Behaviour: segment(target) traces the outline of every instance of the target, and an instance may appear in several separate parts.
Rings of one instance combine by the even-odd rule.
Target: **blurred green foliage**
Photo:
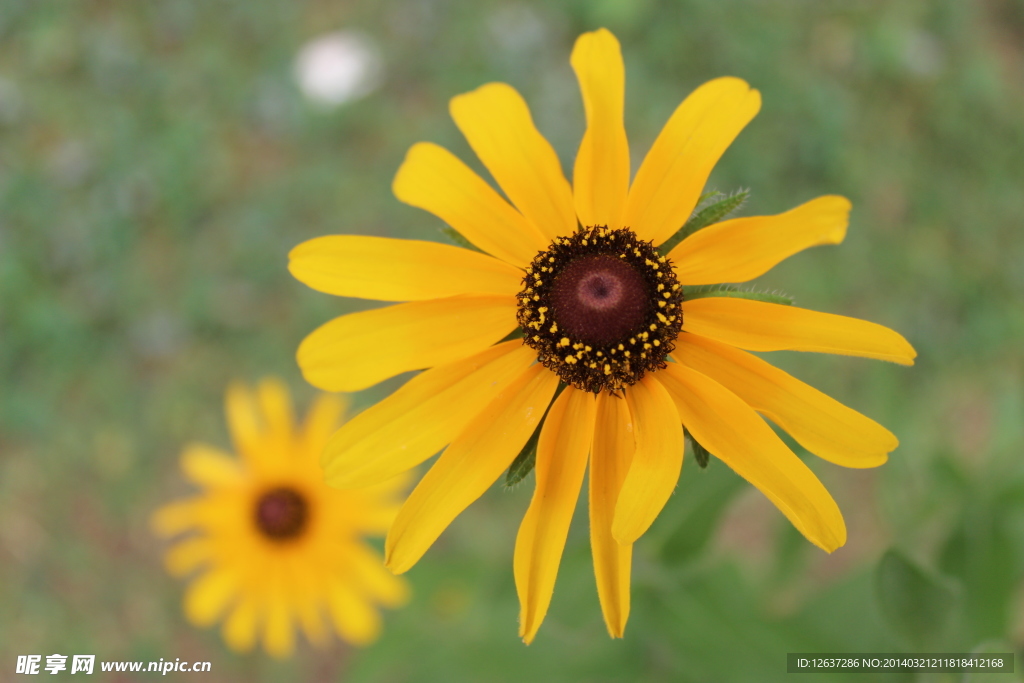
[[[7,680],[17,654],[96,653],[100,659],[210,659],[216,680],[493,681],[763,681],[784,679],[787,651],[1001,651],[1024,648],[1024,191],[1024,3],[1019,0],[758,0],[373,1],[167,0],[156,2],[3,0],[0,4],[0,669]],[[795,256],[757,283],[795,296],[798,305],[875,320],[904,332],[921,354],[912,370],[859,359],[775,353],[773,361],[892,428],[903,444],[879,470],[855,471],[813,462],[846,514],[850,542],[829,557],[805,542],[763,498],[715,460],[703,471],[688,459],[678,491],[636,552],[632,615],[624,641],[609,641],[601,621],[590,562],[584,502],[577,511],[550,614],[535,644],[525,649],[515,637],[517,609],[511,566],[514,535],[530,495],[532,477],[510,492],[498,486],[462,516],[409,575],[416,593],[409,608],[389,615],[383,640],[366,650],[305,648],[287,664],[227,652],[215,631],[195,631],[180,616],[181,585],[165,575],[146,521],[154,507],[188,490],[177,470],[177,452],[190,439],[228,445],[220,407],[226,382],[279,373],[308,401],[292,356],[300,339],[320,323],[365,304],[314,294],[285,271],[287,250],[309,237],[338,232],[441,239],[438,220],[395,201],[389,183],[408,145],[423,139],[444,144],[475,164],[446,113],[448,98],[492,79],[510,82],[523,92],[568,170],[582,131],[582,109],[567,58],[576,34],[603,25],[618,33],[627,64],[627,119],[635,166],[677,102],[704,80],[725,74],[743,77],[763,92],[764,108],[723,159],[711,182],[718,189],[753,188],[745,213],[777,213],[821,193],[845,194],[855,207],[846,244]],[[295,53],[311,37],[350,26],[378,40],[386,60],[383,87],[365,99],[331,110],[306,104],[291,78]],[[814,680],[953,681],[964,677],[854,674]],[[400,385],[396,379],[355,396],[360,408]]]

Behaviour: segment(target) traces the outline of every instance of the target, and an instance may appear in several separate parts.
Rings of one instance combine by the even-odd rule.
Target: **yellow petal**
[[[629,468],[635,447],[633,424],[626,401],[602,391],[597,398],[597,417],[591,459],[589,487],[590,535],[595,574],[602,611],[609,633],[614,638],[621,638],[630,612],[630,583],[632,544],[619,544],[612,535],[611,530],[614,513],[620,490]]]
[[[213,569],[197,577],[186,589],[184,600],[184,611],[189,621],[200,627],[205,627],[214,623],[224,610],[228,603],[237,593],[237,579],[232,572],[222,569]]]
[[[229,648],[237,652],[246,652],[251,650],[255,643],[258,620],[258,614],[255,601],[250,598],[243,597],[231,611],[225,621],[222,628],[222,635]]]
[[[228,485],[239,482],[242,476],[242,471],[238,460],[220,450],[204,444],[191,444],[186,448],[181,457],[182,470],[187,477],[200,486],[219,486]]]
[[[504,83],[488,83],[471,92],[456,96],[450,101],[450,112],[455,122],[479,158],[515,206],[549,241],[557,236],[573,234],[577,225],[571,189],[563,174],[557,154],[535,127],[526,103],[516,90]]]
[[[328,391],[359,391],[403,372],[450,363],[479,352],[503,338],[517,326],[515,297],[459,297],[403,304],[342,316],[325,324],[306,337],[299,347],[297,357],[304,376],[313,385]]]
[[[166,537],[174,536],[197,526],[201,519],[200,506],[197,500],[188,500],[171,503],[163,506],[156,510],[151,518],[151,528],[156,535]]]
[[[298,621],[311,644],[324,649],[329,643],[329,631],[319,610],[319,605],[307,599],[296,605]]]
[[[573,181],[573,192],[577,215],[584,226],[604,225],[615,229],[623,227],[622,217],[629,185],[630,171],[629,151],[624,121],[625,72],[619,44],[615,36],[604,28],[597,31],[583,34],[577,39],[571,58],[571,63],[579,81],[587,122],[587,128],[576,157]]]
[[[225,406],[228,427],[236,450],[239,454],[247,458],[258,452],[260,443],[262,439],[263,427],[261,416],[258,414],[255,400],[248,388],[239,382],[232,382],[226,391]]]
[[[485,254],[454,246],[432,242],[351,235],[330,235],[309,240],[295,247],[290,253],[289,271],[299,280],[314,289],[333,295],[387,301],[414,301],[441,298],[463,294],[515,295],[521,288],[523,271],[505,262]]]
[[[760,94],[741,79],[727,77],[713,80],[699,87],[679,105],[653,144],[637,173],[628,196],[625,221],[641,238],[659,245],[679,230],[690,216],[714,166],[727,148],[760,108]]]
[[[290,393],[286,385],[279,378],[265,378],[259,382],[256,394],[266,428],[264,439],[270,443],[282,449],[287,448],[292,439],[295,421],[293,407]]]
[[[648,529],[661,511],[677,484],[682,464],[684,449],[682,427],[672,399],[653,374],[648,373],[643,379],[625,390],[625,397],[633,423],[636,446],[630,466],[619,493],[612,524],[612,536],[620,543],[631,544]]]
[[[411,486],[415,471],[405,471],[388,480],[359,489],[348,489],[342,496],[352,504],[345,507],[345,520],[343,524],[363,535],[378,536],[385,534],[390,527]]]
[[[329,437],[336,429],[350,405],[350,400],[346,397],[323,393],[317,395],[312,404],[304,421],[302,437],[306,451],[318,459]]]
[[[298,623],[310,642],[316,647],[323,648],[328,644],[330,631],[325,624],[321,610],[324,585],[321,576],[310,571],[310,563],[307,558],[293,557],[289,569],[290,595],[291,605]]]
[[[741,348],[755,351],[795,350],[868,357],[912,366],[916,353],[913,348],[900,334],[886,327],[863,320],[777,304],[737,298],[709,297],[683,302],[683,330]]]
[[[214,547],[209,537],[189,537],[171,547],[166,554],[165,561],[168,572],[175,576],[183,576],[189,573],[210,561],[214,554]]]
[[[672,395],[683,423],[701,445],[765,494],[808,540],[830,553],[846,542],[846,529],[838,506],[814,474],[781,440],[760,416],[737,396],[710,378],[680,363],[669,363],[667,369],[658,373],[659,378]]]
[[[683,334],[677,340],[675,358],[719,383],[788,432],[799,443],[816,455],[841,466],[862,468],[880,466],[898,445],[896,437],[881,425],[757,357],[728,345],[695,335]]]
[[[550,401],[558,382],[558,376],[536,363],[526,370],[477,415],[437,460],[406,501],[392,526],[385,543],[386,566],[398,575],[413,566],[457,515],[483,494],[509,465],[532,434]]]
[[[680,283],[686,285],[698,285],[749,281],[765,273],[784,259],[810,247],[826,244],[839,244],[845,238],[851,204],[846,198],[839,196],[822,196],[779,215],[738,218],[722,222],[697,231],[685,239],[669,253]]]
[[[329,611],[339,636],[350,643],[359,646],[365,646],[375,641],[379,636],[381,629],[381,621],[379,613],[361,596],[356,593],[346,582],[339,580],[332,583],[328,601]]]
[[[267,597],[263,638],[264,646],[268,654],[278,659],[284,659],[290,656],[294,651],[295,637],[293,621],[285,595],[278,591],[272,591]]]
[[[594,432],[596,405],[592,394],[568,386],[552,405],[541,430],[536,459],[536,489],[517,536],[514,558],[515,581],[521,606],[519,636],[528,644],[533,640],[548,610],[554,589],[557,573],[572,517],[582,484]]]
[[[383,605],[390,607],[399,607],[408,601],[410,594],[408,583],[402,578],[394,575],[384,567],[383,558],[376,551],[363,544],[354,544],[346,548],[347,558],[356,581],[369,597]]]
[[[353,514],[348,524],[351,529],[361,535],[380,536],[387,532],[394,520],[400,506],[399,504],[385,506],[377,506],[370,508],[365,508]],[[350,489],[350,493],[355,491]]]
[[[393,192],[400,201],[433,213],[478,248],[515,266],[523,267],[535,257],[538,251],[545,249],[550,241],[470,168],[446,149],[431,143],[417,143],[409,151],[393,182]]]
[[[487,404],[536,360],[536,353],[519,340],[512,340],[487,349],[474,356],[428,370],[413,378],[391,396],[363,412],[341,427],[329,441],[322,457],[327,484],[339,488],[360,488],[385,481],[431,457],[452,441]]]
[[[412,472],[406,471],[377,484],[362,487],[359,492],[359,496],[365,496],[366,501],[372,501],[367,505],[378,506],[391,506],[402,502],[413,479]]]

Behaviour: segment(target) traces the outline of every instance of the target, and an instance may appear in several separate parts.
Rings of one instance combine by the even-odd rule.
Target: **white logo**
[[[72,674],[80,672],[92,675],[95,661],[95,655],[73,655],[71,672]]]
[[[16,674],[22,674],[35,675],[40,673],[40,668],[42,659],[42,655],[18,655],[16,666]],[[73,655],[70,673],[74,674],[78,673],[93,674],[95,661],[95,655]],[[46,657],[45,671],[53,675],[67,670],[68,655],[53,654]]]
[[[46,671],[50,673],[51,675],[66,670],[67,666],[66,667],[67,656],[58,654],[54,654],[47,656]]]
[[[38,674],[41,660],[41,655],[19,655],[17,659],[16,673],[21,674]]]

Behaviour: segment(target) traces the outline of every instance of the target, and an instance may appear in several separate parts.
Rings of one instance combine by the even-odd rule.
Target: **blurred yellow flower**
[[[323,456],[328,484],[346,489],[385,481],[447,447],[404,504],[386,538],[386,563],[397,574],[409,570],[451,522],[507,469],[542,422],[536,456],[536,489],[515,543],[514,573],[521,604],[520,636],[532,641],[549,607],[565,541],[589,459],[590,535],[600,600],[609,633],[621,638],[628,615],[631,547],[658,515],[677,483],[684,452],[684,426],[700,444],[762,491],[810,541],[830,552],[846,541],[840,509],[810,469],[790,450],[758,413],[774,421],[814,454],[847,467],[871,467],[883,463],[898,441],[888,430],[747,352],[786,349],[856,355],[911,365],[916,352],[898,333],[870,322],[735,296],[684,296],[683,287],[749,281],[804,248],[843,241],[851,204],[840,196],[819,197],[780,215],[731,219],[699,230],[663,254],[657,250],[689,220],[717,159],[760,108],[760,94],[737,78],[720,78],[700,86],[675,110],[630,183],[630,158],[623,118],[625,78],[619,43],[603,29],[578,38],[571,59],[582,92],[587,124],[569,186],[554,150],[535,127],[524,99],[510,86],[495,82],[452,99],[449,109],[458,127],[510,202],[453,155],[433,143],[413,145],[393,182],[398,199],[436,214],[480,251],[434,243],[361,236],[326,236],[301,244],[290,253],[290,272],[312,288],[336,295],[408,303],[339,317],[310,334],[299,347],[298,362],[310,383],[332,391],[356,391],[403,372],[428,368],[388,398],[355,418],[333,436]],[[519,328],[524,339],[502,340]]]
[[[267,653],[282,659],[294,650],[295,626],[299,625],[312,643],[321,647],[328,642],[331,625],[342,639],[360,646],[376,640],[382,625],[377,605],[396,607],[408,599],[407,583],[384,569],[379,553],[365,542],[364,536],[383,534],[394,518],[406,477],[391,478],[367,489],[342,492],[327,487],[317,459],[345,411],[345,403],[337,396],[319,395],[302,425],[296,427],[288,389],[278,380],[266,379],[252,392],[241,386],[230,386],[226,399],[227,419],[239,459],[203,443],[187,447],[180,460],[184,473],[203,490],[198,496],[161,507],[151,519],[155,533],[167,537],[188,533],[170,548],[165,559],[169,571],[178,577],[199,571],[185,592],[184,609],[187,617],[195,626],[208,627],[225,615],[221,634],[234,651],[250,651],[260,634]]]

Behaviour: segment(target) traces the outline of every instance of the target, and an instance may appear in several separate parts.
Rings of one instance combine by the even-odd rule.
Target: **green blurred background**
[[[1023,0],[778,0],[344,1],[226,0],[96,1],[1,0],[0,5],[0,680],[11,680],[17,654],[94,653],[101,659],[209,659],[217,681],[761,681],[785,679],[787,651],[1005,651],[1024,648],[1024,65]],[[774,213],[826,192],[844,194],[855,204],[847,243],[800,254],[758,282],[793,295],[801,306],[872,319],[905,333],[921,354],[914,368],[841,357],[774,353],[772,361],[891,428],[903,442],[885,467],[864,472],[811,462],[846,514],[850,542],[829,557],[802,539],[764,498],[715,460],[705,472],[688,459],[679,489],[635,554],[632,614],[624,641],[608,640],[595,593],[583,497],[572,529],[550,613],[534,645],[520,644],[511,563],[514,536],[532,489],[532,479],[509,493],[497,486],[460,518],[409,575],[416,595],[407,609],[389,614],[383,639],[367,650],[302,648],[289,663],[226,651],[216,630],[195,631],[181,617],[181,583],[167,576],[146,522],[156,506],[191,491],[176,467],[180,447],[193,439],[228,446],[221,405],[226,382],[280,373],[305,405],[314,393],[299,376],[293,353],[303,336],[330,317],[367,305],[318,294],[295,282],[285,270],[287,250],[311,236],[344,232],[442,240],[439,221],[392,198],[389,181],[411,143],[430,139],[472,159],[447,114],[447,99],[492,79],[521,89],[568,170],[582,131],[582,110],[568,58],[576,34],[603,25],[623,42],[627,71],[627,120],[635,166],[678,101],[704,80],[723,75],[742,76],[763,92],[764,109],[721,160],[710,186],[754,189],[746,213]],[[338,29],[358,29],[378,44],[384,64],[380,88],[364,98],[332,109],[304,99],[292,73],[297,53],[308,40]],[[980,681],[985,677],[847,674],[813,680]],[[400,385],[397,379],[354,396],[359,409]]]

